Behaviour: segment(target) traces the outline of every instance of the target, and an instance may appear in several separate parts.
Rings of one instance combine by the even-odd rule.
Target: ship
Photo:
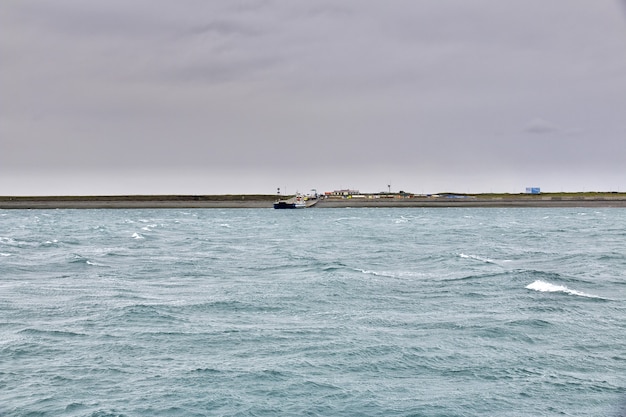
[[[318,201],[317,194],[312,198],[306,197],[299,193],[293,197],[285,200],[278,200],[273,204],[274,209],[295,209],[308,208],[314,206]]]
[[[306,208],[307,206],[304,198],[301,194],[297,194],[296,196],[286,200],[280,200],[276,201],[273,205],[274,209],[293,209]]]

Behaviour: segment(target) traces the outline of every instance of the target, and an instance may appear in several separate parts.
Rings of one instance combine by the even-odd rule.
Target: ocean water
[[[626,407],[626,209],[348,209],[273,210],[269,209],[187,210],[0,210],[0,416],[623,416]]]

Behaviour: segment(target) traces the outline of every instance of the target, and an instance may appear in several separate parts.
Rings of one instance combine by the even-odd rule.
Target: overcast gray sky
[[[415,192],[522,192],[526,186],[539,186],[545,191],[626,191],[626,14],[618,0],[282,0],[107,0],[2,0],[0,6],[0,195],[275,193],[278,186],[287,192],[354,188],[368,193],[391,189]]]

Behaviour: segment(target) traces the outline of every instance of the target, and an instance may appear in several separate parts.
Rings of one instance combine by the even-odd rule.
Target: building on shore
[[[324,193],[326,197],[337,197],[346,198],[350,196],[356,195],[360,195],[360,194],[359,190],[343,189],[339,190],[337,190],[329,192]]]

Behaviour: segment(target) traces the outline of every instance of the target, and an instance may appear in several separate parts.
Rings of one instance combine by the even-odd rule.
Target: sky
[[[526,187],[541,187],[542,191],[626,191],[626,5],[618,0],[176,0],[106,0],[3,0],[0,4],[0,195],[267,194],[354,189],[364,192],[401,191],[417,193],[456,192],[523,192]]]

